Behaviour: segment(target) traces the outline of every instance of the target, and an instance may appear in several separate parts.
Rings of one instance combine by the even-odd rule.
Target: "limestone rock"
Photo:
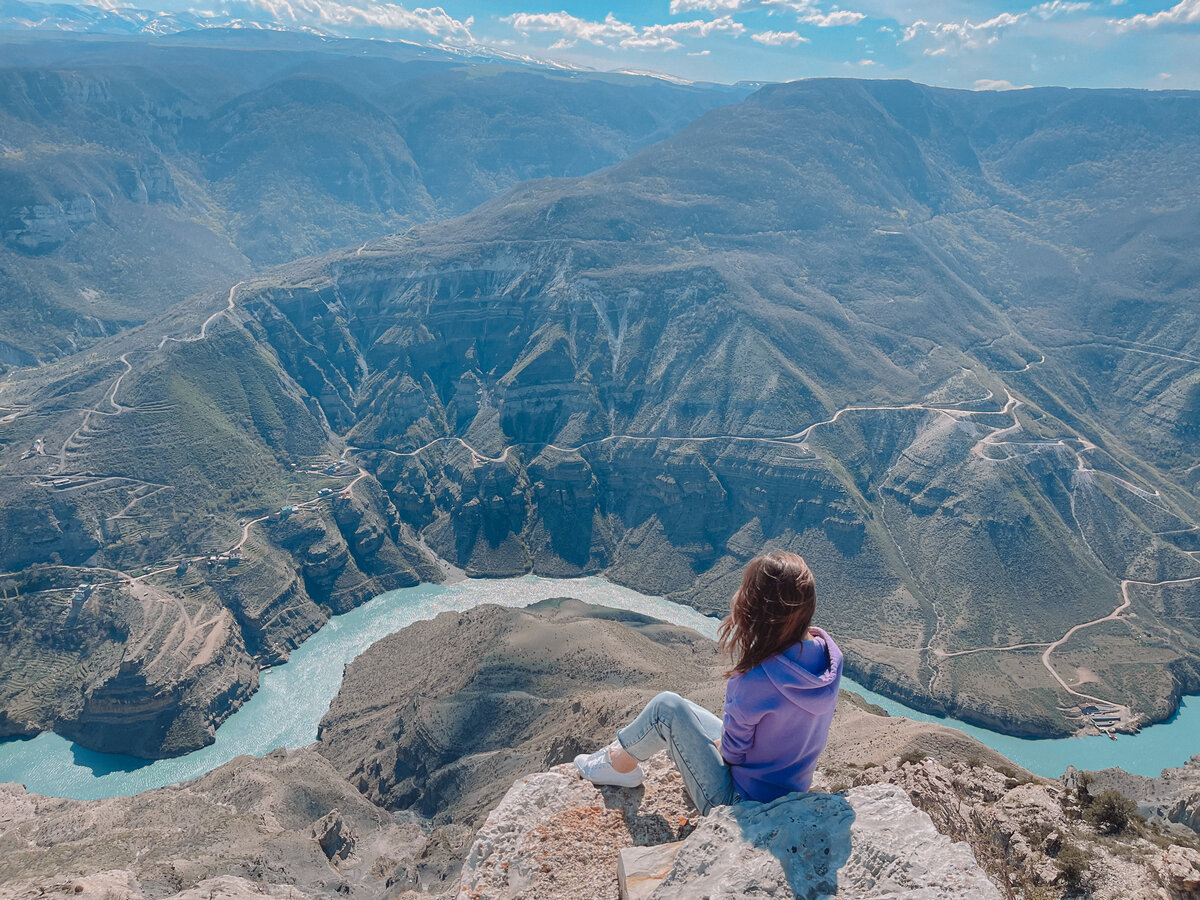
[[[162,900],[187,890],[187,900],[230,899],[253,896],[338,899],[348,891],[364,900],[383,896],[398,869],[418,865],[430,839],[420,821],[401,822],[368,802],[319,755],[308,749],[274,752],[263,758],[241,756],[199,779],[133,796],[80,801],[29,794],[18,785],[0,785],[0,900],[34,900],[44,888],[45,897],[104,900]]]
[[[1154,870],[1163,886],[1162,896],[1171,900],[1200,900],[1200,852],[1194,849],[1173,845],[1153,863]]]
[[[0,900],[102,900],[143,900],[146,895],[135,874],[127,870],[109,870],[82,877],[51,881],[33,880],[18,884],[0,885]],[[203,880],[187,889],[163,898],[163,900],[286,900],[306,900],[310,895],[289,884],[274,884],[248,880],[241,877],[225,875]]]
[[[618,900],[617,869],[620,850],[633,846],[653,846],[677,841],[692,831],[696,812],[687,799],[679,775],[664,753],[645,763],[646,779],[640,789],[599,788],[580,778],[571,764],[517,780],[481,827],[463,865],[458,897],[462,900],[507,900],[513,898],[551,900],[557,897],[594,900]]]
[[[716,810],[692,829],[695,818],[669,761],[661,755],[647,765],[647,782],[638,790],[597,789],[564,766],[519,780],[488,817],[464,864],[458,900],[551,900],[582,897],[615,900],[618,894],[617,864],[623,849],[632,863],[627,848],[670,843],[673,836],[684,838],[664,880],[653,891],[629,896],[673,898],[811,897],[830,895],[842,898],[892,897],[928,900],[970,897],[988,900],[1001,897],[977,863],[969,847],[939,834],[928,816],[915,808],[902,790],[889,784],[857,787],[846,795],[796,794],[769,804],[747,804]]]
[[[334,809],[312,825],[312,835],[330,861],[347,859],[353,852],[356,845],[356,837],[343,820],[339,811]]]
[[[620,851],[618,863],[618,887],[621,900],[647,900],[670,871],[683,842],[675,842],[651,847],[639,847],[627,848]]]
[[[1096,793],[1106,789],[1113,789],[1137,801],[1138,813],[1152,821],[1180,824],[1200,833],[1200,755],[1196,755],[1181,767],[1164,769],[1158,777],[1136,776],[1117,768],[1091,772],[1091,792]],[[1064,784],[1071,773],[1064,777]]]
[[[855,788],[844,794],[794,794],[766,804],[746,803],[713,811],[683,844],[667,877],[651,896],[656,900],[679,900],[702,896],[716,900],[780,896],[857,898],[886,896],[911,900],[947,900],[966,897],[988,900],[1002,896],[980,868],[968,846],[938,833],[928,816],[914,807],[902,790],[889,784]]]

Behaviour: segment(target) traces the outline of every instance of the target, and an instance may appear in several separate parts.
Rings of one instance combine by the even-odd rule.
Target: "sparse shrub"
[[[1084,887],[1090,863],[1087,854],[1075,844],[1064,844],[1060,850],[1056,862],[1066,887],[1073,891],[1078,891]]]
[[[980,757],[972,755],[965,760],[965,763],[968,768],[975,769],[981,768],[985,765]]]
[[[1081,808],[1085,808],[1091,803],[1090,786],[1094,780],[1094,776],[1090,773],[1086,772],[1080,772],[1076,778],[1076,795]]]
[[[928,754],[923,751],[916,749],[910,749],[903,754],[900,758],[901,765],[918,764],[927,758]]]
[[[1105,833],[1119,833],[1127,828],[1136,809],[1136,804],[1113,789],[1104,791],[1090,801],[1084,810],[1084,819],[1099,831]]]

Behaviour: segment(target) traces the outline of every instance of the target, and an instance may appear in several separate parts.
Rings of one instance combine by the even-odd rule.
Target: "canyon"
[[[447,563],[474,576],[594,574],[722,616],[745,561],[767,545],[800,551],[819,574],[822,615],[839,633],[856,680],[912,706],[1018,736],[1051,736],[1165,720],[1200,682],[1191,609],[1200,590],[1195,412],[1197,346],[1186,235],[1196,215],[1192,95],[1048,90],[1020,96],[955,92],[902,83],[820,80],[765,87],[594,175],[528,182],[464,215],[252,275],[46,368],[13,370],[0,387],[6,442],[0,465],[14,488],[0,506],[7,534],[32,533],[0,549],[10,592],[62,598],[84,577],[98,582],[94,610],[134,609],[129,588],[144,581],[181,600],[192,623],[228,610],[230,652],[252,658],[236,687],[189,686],[212,701],[185,741],[143,740],[138,753],[164,756],[208,741],[204,732],[253,690],[252,671],[282,658],[327,618],[387,588],[441,578]],[[70,730],[75,711],[44,686],[79,678],[55,648],[70,607],[37,602],[7,610],[12,657],[44,660],[46,678],[6,677],[5,731]],[[120,649],[145,627],[122,613],[103,642],[112,659],[83,677],[93,693],[112,680],[130,716],[150,722],[173,681],[114,669]],[[234,566],[196,564],[234,549]]]

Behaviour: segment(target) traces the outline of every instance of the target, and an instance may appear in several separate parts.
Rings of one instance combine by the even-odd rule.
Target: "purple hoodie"
[[[843,658],[839,648],[825,631],[812,627],[813,640],[799,642],[743,674],[731,675],[727,684],[721,751],[731,770],[734,785],[743,800],[767,802],[790,793],[808,789],[818,756],[824,750],[838,695]]]

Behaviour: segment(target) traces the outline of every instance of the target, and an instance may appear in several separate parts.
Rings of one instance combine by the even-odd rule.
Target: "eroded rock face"
[[[1100,833],[1082,818],[1079,797],[1073,785],[1038,779],[1003,762],[946,758],[906,753],[904,758],[892,758],[880,764],[842,759],[824,770],[825,783],[888,784],[901,788],[917,808],[928,814],[939,831],[965,840],[996,884],[1007,884],[1017,897],[1069,898],[1083,893],[1094,900],[1162,900],[1186,896],[1190,880],[1200,875],[1191,868],[1198,857],[1193,846],[1171,845],[1164,851],[1163,837],[1180,840],[1168,832],[1152,835],[1143,828],[1132,826],[1114,834]]]
[[[91,748],[146,758],[170,757],[213,742],[217,728],[253,693],[258,683],[258,668],[248,653],[233,613],[214,604],[189,604],[169,594],[138,584],[130,589],[142,607],[147,627],[125,646],[125,656],[116,670],[85,689],[82,707],[76,716],[57,725],[57,730]]]
[[[1139,813],[1153,821],[1177,824],[1200,833],[1200,755],[1196,755],[1181,767],[1164,769],[1158,777],[1133,775],[1117,768],[1091,772],[1093,794],[1109,787],[1137,801]],[[1063,781],[1069,781],[1075,773],[1070,769]]]
[[[343,819],[339,811],[335,809],[313,824],[312,835],[327,857],[332,861],[346,860],[353,852],[357,842],[356,836]]]
[[[124,900],[142,900],[147,897],[133,872],[126,870],[110,870],[83,877],[55,881],[33,880],[0,888],[0,897],[10,900],[110,900],[118,897]],[[199,882],[190,888],[170,895],[162,900],[283,900],[307,900],[312,895],[296,889],[293,885],[269,884],[234,876],[220,876]]]

